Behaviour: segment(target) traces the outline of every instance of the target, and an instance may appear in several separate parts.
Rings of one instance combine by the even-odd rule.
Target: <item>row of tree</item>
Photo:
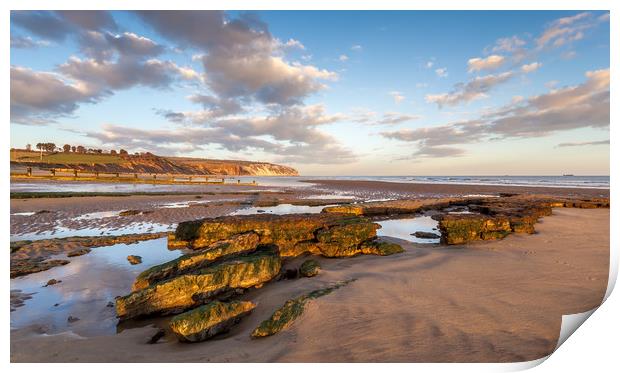
[[[74,146],[66,144],[61,147],[63,148],[57,147],[55,143],[48,142],[46,143],[37,143],[35,146],[37,150],[41,150],[47,152],[61,151],[67,153],[92,154],[103,154],[103,149],[98,149],[86,148],[80,145]],[[129,153],[124,149],[120,149],[117,154],[117,150],[111,150],[110,154],[114,155],[118,154],[122,155],[126,155]],[[31,150],[31,146],[29,143],[26,147],[27,150]]]

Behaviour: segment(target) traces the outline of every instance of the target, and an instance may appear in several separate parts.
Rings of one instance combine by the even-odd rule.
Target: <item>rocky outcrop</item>
[[[321,212],[328,213],[347,214],[369,216],[382,216],[396,214],[413,214],[421,212],[425,210],[438,209],[447,207],[454,203],[462,202],[466,200],[465,198],[430,198],[432,199],[408,200],[400,200],[376,202],[360,203],[326,207]]]
[[[169,236],[169,246],[176,247],[187,247],[195,249],[200,249],[242,233],[253,232],[258,235],[261,244],[274,244],[279,247],[281,257],[291,257],[306,253],[310,253],[330,257],[346,257],[366,253],[375,253],[361,248],[363,243],[374,240],[376,236],[376,229],[380,226],[363,217],[334,214],[299,214],[283,215],[261,214],[244,216],[230,216],[180,223],[173,235]]]
[[[404,252],[404,249],[400,245],[383,241],[375,240],[367,241],[362,244],[360,248],[362,254],[371,255],[387,256]]]
[[[125,296],[116,299],[117,316],[122,319],[126,319],[155,314],[165,314],[178,313],[216,299],[229,296],[237,291],[261,285],[277,276],[281,268],[281,259],[275,246],[263,246],[250,255],[234,257],[211,265],[191,273],[185,274],[154,284]]]
[[[415,236],[416,238],[425,239],[439,239],[440,237],[440,235],[431,232],[417,231],[411,235]]]
[[[299,274],[304,277],[313,277],[319,274],[319,273],[321,269],[320,265],[317,261],[313,259],[310,259],[303,262],[299,269]]]
[[[469,198],[463,197],[415,200],[405,200],[350,204],[323,208],[323,213],[330,213],[349,214],[359,216],[384,216],[402,214],[417,214],[425,211],[434,210],[441,211],[433,217],[439,221],[439,228],[442,234],[441,241],[445,244],[460,244],[472,241],[501,239],[512,233],[534,233],[536,224],[540,217],[551,215],[553,208],[565,207],[574,208],[609,208],[609,198],[591,198],[587,199],[575,198],[565,198],[535,195],[523,195],[513,194],[502,196],[498,198],[482,197]],[[469,212],[465,214],[448,214],[448,208]],[[421,233],[426,237],[431,238],[430,234]]]
[[[254,303],[246,301],[234,301],[227,303],[215,301],[176,316],[171,319],[170,328],[181,342],[201,342],[217,335],[228,331],[231,327],[239,322],[241,318],[249,314],[256,306]]]
[[[131,255],[127,256],[127,259],[130,264],[133,265],[141,264],[142,262],[142,257],[140,256],[134,255]]]
[[[450,245],[459,244],[477,240],[487,240],[503,238],[511,232],[510,223],[508,219],[504,217],[494,218],[478,214],[469,214],[467,215],[445,215],[439,218],[439,226],[442,236],[442,243]]]
[[[270,318],[262,322],[251,334],[251,338],[257,338],[271,336],[290,326],[297,318],[303,314],[306,304],[310,301],[329,294],[333,291],[355,280],[349,280],[347,281],[341,282],[325,288],[313,291],[309,293],[287,301],[284,305],[274,312]]]
[[[54,267],[68,264],[70,262],[67,260],[57,259],[49,260],[45,260],[41,258],[37,258],[33,259],[19,259],[11,260],[10,274],[10,278],[15,278],[20,276],[24,276],[30,274],[44,271]]]
[[[259,237],[256,233],[251,232],[232,236],[228,239],[219,241],[198,252],[184,255],[174,260],[152,267],[138,275],[131,290],[135,291],[145,288],[157,282],[202,268],[217,260],[228,256],[252,252],[256,249],[259,243]]]

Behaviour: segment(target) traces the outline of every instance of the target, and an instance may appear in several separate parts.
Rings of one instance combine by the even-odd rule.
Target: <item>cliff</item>
[[[41,160],[38,152],[28,152],[22,151],[16,156],[11,155],[11,165],[46,169],[53,168],[76,169],[86,171],[133,173],[166,173],[204,175],[265,176],[298,176],[298,171],[291,167],[264,162],[257,162],[234,160],[223,160],[177,157],[168,157],[158,156],[150,153],[135,155],[91,154],[67,153],[58,152],[54,153],[44,153]]]

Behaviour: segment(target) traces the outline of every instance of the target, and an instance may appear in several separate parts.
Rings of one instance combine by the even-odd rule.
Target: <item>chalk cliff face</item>
[[[263,162],[238,161],[230,160],[217,160],[190,158],[168,157],[167,160],[180,166],[190,168],[202,174],[235,175],[270,176],[297,176],[298,172],[293,168],[281,165]]]
[[[234,160],[220,160],[174,157],[164,157],[151,154],[129,155],[120,157],[110,156],[111,162],[89,163],[72,162],[68,163],[26,162],[10,162],[15,165],[36,167],[46,169],[54,168],[75,169],[86,171],[140,173],[165,173],[202,175],[267,176],[297,176],[298,172],[293,168],[287,166],[263,162],[240,161]],[[76,155],[76,161],[80,156]]]

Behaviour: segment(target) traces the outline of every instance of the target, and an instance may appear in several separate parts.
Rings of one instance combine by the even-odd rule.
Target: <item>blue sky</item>
[[[609,13],[601,11],[368,11],[157,12],[24,12],[11,12],[11,144],[14,148],[45,141],[85,145],[102,148],[204,157],[271,161],[292,165],[307,175],[324,175],[609,174]]]

